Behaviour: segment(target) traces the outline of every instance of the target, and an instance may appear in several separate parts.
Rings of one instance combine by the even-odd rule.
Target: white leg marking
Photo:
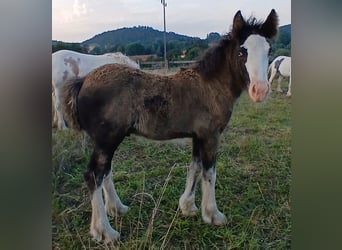
[[[103,182],[103,186],[105,201],[105,208],[108,214],[112,216],[116,216],[118,214],[122,214],[126,213],[129,209],[128,206],[123,205],[115,189],[114,182],[113,184],[112,177],[112,171],[110,171],[108,175],[104,178]]]
[[[291,95],[291,75],[289,78],[289,84],[288,91],[286,95],[286,96],[290,97]]]
[[[52,123],[52,127],[56,127],[54,126],[58,127],[58,119],[56,109],[56,104],[55,104],[56,102],[55,91],[53,91],[52,96],[52,112],[53,118]]]
[[[200,174],[202,170],[202,164],[199,162],[193,161],[190,165],[188,170],[185,190],[179,200],[179,207],[180,207],[183,214],[187,216],[191,216],[195,215],[198,209],[195,204],[195,193],[196,185],[199,179]]]
[[[205,172],[203,169],[202,184],[202,217],[205,222],[211,224],[217,225],[221,225],[226,223],[226,219],[225,215],[218,210],[217,207],[215,195],[216,170],[213,166],[212,168]]]
[[[281,92],[283,92],[281,88],[281,82],[283,79],[282,75],[281,77],[280,75],[278,79],[277,92],[283,93]]]
[[[102,187],[99,187],[94,191],[91,199],[92,211],[92,216],[91,220],[90,233],[93,237],[95,240],[99,241],[103,240],[107,243],[111,241],[116,240],[119,238],[120,234],[116,231],[110,226],[108,218],[105,211],[102,195]]]
[[[63,117],[61,104],[60,97],[60,92],[56,87],[55,92],[55,112],[57,113],[58,121],[58,128],[61,129],[65,129],[66,127],[66,125]]]
[[[275,77],[276,73],[274,73],[274,70],[272,65],[271,74],[271,75],[269,79],[270,88],[269,92],[270,90],[270,94],[272,92],[271,88],[272,89],[271,85],[272,87],[273,78]]]

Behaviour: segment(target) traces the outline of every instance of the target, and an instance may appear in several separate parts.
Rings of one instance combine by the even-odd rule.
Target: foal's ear
[[[243,27],[245,23],[245,21],[242,16],[241,13],[240,9],[235,15],[233,20],[233,24],[232,33],[234,37],[238,38],[239,33],[240,31]]]
[[[272,9],[266,20],[262,25],[260,30],[262,35],[263,35],[267,38],[272,39],[278,34],[278,16],[275,10],[273,9]]]

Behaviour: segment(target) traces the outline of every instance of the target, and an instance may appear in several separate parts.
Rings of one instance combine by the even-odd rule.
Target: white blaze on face
[[[264,100],[267,95],[269,91],[269,85],[267,77],[268,59],[268,55],[270,47],[269,43],[267,42],[265,38],[259,35],[252,34],[248,37],[245,42],[240,46],[247,50],[247,60],[245,64],[250,79],[249,94],[253,101],[258,102]]]

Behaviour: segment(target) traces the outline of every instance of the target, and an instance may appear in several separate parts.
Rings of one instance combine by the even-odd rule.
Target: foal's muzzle
[[[248,91],[251,99],[255,102],[260,102],[262,101],[268,96],[269,92],[270,86],[268,81],[258,81],[256,82],[251,82]]]

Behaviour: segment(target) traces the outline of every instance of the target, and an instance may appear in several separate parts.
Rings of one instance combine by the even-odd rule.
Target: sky
[[[149,26],[155,29],[163,31],[163,6],[160,0],[52,0],[52,39],[67,42],[81,42],[91,38],[96,35],[104,32],[125,27],[142,26]],[[263,20],[267,17],[272,8],[279,14],[279,25],[291,24],[291,0],[215,0],[165,0],[167,4],[166,10],[166,30],[184,35],[203,38],[210,32],[226,33],[230,30],[235,13],[240,9],[243,16],[247,18],[251,15]]]

